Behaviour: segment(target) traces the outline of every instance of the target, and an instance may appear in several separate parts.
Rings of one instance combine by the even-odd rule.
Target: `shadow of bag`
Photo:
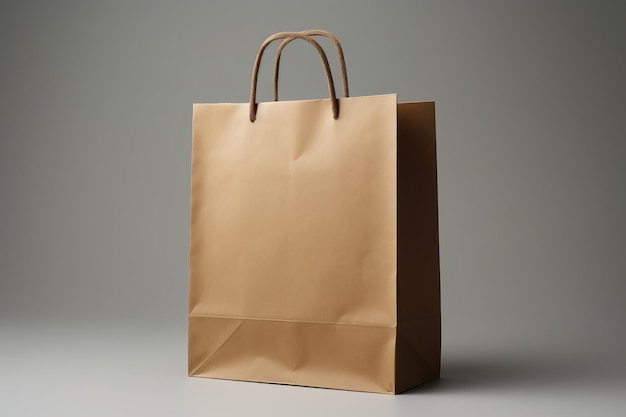
[[[434,102],[397,103],[396,94],[349,98],[343,51],[337,39],[326,31],[280,32],[268,38],[261,46],[253,70],[250,102],[241,104],[194,104],[193,117],[188,356],[189,375],[387,393],[397,393],[440,376],[440,299]],[[256,103],[256,86],[261,58],[268,44],[283,38],[276,57],[275,97],[277,101],[278,64],[283,46],[296,38],[310,43],[321,56],[328,82],[330,99]],[[339,55],[345,97],[338,99],[326,55],[313,36],[325,36],[333,40]]]

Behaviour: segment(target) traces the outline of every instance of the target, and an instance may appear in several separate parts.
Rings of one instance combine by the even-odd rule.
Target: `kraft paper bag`
[[[386,393],[397,393],[440,376],[440,299],[434,102],[397,103],[396,94],[349,98],[342,51],[335,37],[324,31],[275,33],[262,44],[254,66],[250,102],[241,104],[194,104],[193,123],[188,350],[188,375]],[[256,103],[256,86],[261,58],[267,45],[277,39],[291,40],[300,38],[316,48],[322,59],[328,80],[330,99]],[[326,54],[312,36],[327,36],[335,42],[340,56],[345,97],[337,100]]]

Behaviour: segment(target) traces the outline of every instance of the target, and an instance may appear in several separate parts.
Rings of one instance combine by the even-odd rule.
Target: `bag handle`
[[[267,38],[262,44],[257,54],[253,69],[251,84],[250,101],[250,121],[254,122],[256,119],[257,108],[256,97],[258,74],[262,57],[265,50],[269,44],[278,39],[297,38],[305,40],[317,50],[322,60],[326,73],[328,84],[328,88],[332,106],[333,119],[337,119],[339,115],[339,103],[336,97],[334,84],[328,60],[324,51],[320,45],[310,36],[299,32],[279,32]]]
[[[346,67],[345,59],[342,47],[337,37],[327,31],[317,29],[313,30],[310,30],[299,32],[309,36],[319,36],[328,38],[333,42],[337,52],[339,62],[342,81],[343,93],[344,97],[349,97],[349,92]],[[274,72],[274,101],[278,101],[278,88],[279,68],[282,51],[289,43],[297,38],[287,38],[282,42],[278,48],[275,59]]]

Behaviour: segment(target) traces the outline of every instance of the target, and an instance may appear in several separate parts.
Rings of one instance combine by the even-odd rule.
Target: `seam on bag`
[[[402,333],[398,332],[398,339],[400,339],[401,338],[404,342],[410,349],[415,355],[418,359],[421,362],[429,368],[433,373],[437,373],[435,367],[429,362],[431,361],[426,360],[423,355],[418,352],[413,345]]]
[[[193,375],[197,373],[200,368],[201,368],[215,356],[220,350],[232,337],[242,325],[243,323],[243,319],[232,331],[217,347],[217,348],[194,369],[191,374]]]
[[[383,324],[373,323],[339,322],[318,321],[314,321],[290,319],[261,318],[229,316],[212,315],[200,314],[189,314],[189,317],[199,317],[223,319],[242,320],[262,321],[277,322],[282,322],[299,323],[308,324],[331,325],[356,326],[391,328],[396,328],[398,324]]]

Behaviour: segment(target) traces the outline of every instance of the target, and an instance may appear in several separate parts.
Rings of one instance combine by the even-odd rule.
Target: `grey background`
[[[443,415],[458,413],[568,415],[611,414],[625,407],[626,336],[624,330],[626,278],[626,121],[626,3],[619,1],[176,1],[3,1],[0,12],[0,415],[125,415],[286,414]],[[437,110],[443,323],[443,379],[398,397],[187,378],[185,342],[192,102],[247,102],[252,62],[261,42],[274,31],[324,28],[336,34],[344,45],[352,96],[398,92],[400,101],[436,100]],[[292,43],[284,54],[280,83],[281,99],[320,98],[327,94],[319,57],[305,44]],[[271,59],[263,61],[259,98],[271,101]],[[322,42],[336,67],[330,42]]]

